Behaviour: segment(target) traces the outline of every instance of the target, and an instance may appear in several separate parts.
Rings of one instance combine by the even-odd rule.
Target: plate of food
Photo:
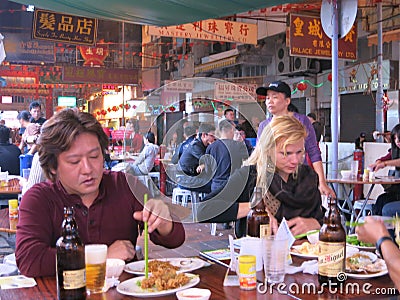
[[[304,242],[300,245],[298,245],[292,246],[290,253],[292,255],[298,256],[298,257],[314,259],[319,257],[318,256],[319,250],[318,243],[312,244],[308,242]]]
[[[348,277],[358,279],[365,279],[382,276],[388,273],[387,267],[384,261],[376,256],[374,253],[366,251],[359,251],[359,252],[347,257],[346,258],[346,273]]]
[[[153,259],[148,262],[149,273],[151,273],[159,268],[170,268],[174,269],[177,273],[188,272],[204,267],[205,261],[197,258],[166,258],[164,259]],[[131,274],[140,275],[145,275],[145,260],[140,261],[136,261],[125,265],[124,271]]]
[[[187,289],[196,285],[200,282],[200,276],[189,273],[178,273],[174,272],[170,269],[160,269],[160,271],[153,272],[146,280],[145,276],[137,277],[121,282],[117,287],[117,292],[126,295],[137,297],[155,297],[173,294],[181,290]]]
[[[347,245],[351,246],[356,247],[360,250],[375,250],[375,245],[373,244],[365,243],[358,240],[357,234],[351,234],[346,237],[346,241]]]
[[[290,253],[292,255],[304,258],[314,259],[318,259],[319,249],[318,243],[312,244],[308,242],[304,242],[304,243],[300,245],[292,246]],[[347,257],[359,252],[359,249],[355,247],[351,246],[347,246],[346,249],[346,257]]]

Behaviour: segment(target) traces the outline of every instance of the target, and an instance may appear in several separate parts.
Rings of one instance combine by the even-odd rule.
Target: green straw
[[[294,235],[295,239],[299,239],[305,237],[309,235],[314,234],[320,231],[321,230],[312,230],[314,231],[310,231],[306,233],[300,234],[295,236]]]
[[[148,276],[148,222],[144,222],[144,247],[145,265],[145,277],[147,280]],[[144,193],[144,206],[146,205],[148,198],[147,192],[145,195]]]

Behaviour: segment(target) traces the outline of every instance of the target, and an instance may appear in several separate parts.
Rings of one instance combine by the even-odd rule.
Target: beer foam
[[[99,264],[104,263],[106,262],[107,254],[107,245],[99,244],[95,244],[93,245],[86,245],[85,248],[85,260],[86,264]]]

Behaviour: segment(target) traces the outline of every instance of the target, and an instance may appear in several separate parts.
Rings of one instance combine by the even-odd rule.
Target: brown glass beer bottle
[[[346,237],[346,233],[341,221],[341,215],[335,199],[328,197],[328,205],[329,207],[325,214],[323,224],[320,230],[319,237],[318,273],[318,278],[320,285],[326,287],[330,286],[335,287],[345,279],[345,257]]]
[[[73,207],[64,207],[64,219],[62,223],[62,232],[61,237],[57,240],[56,245],[57,252],[56,257],[56,265],[57,293],[58,299],[66,299],[71,300],[86,299],[86,282],[85,259],[85,254],[84,247],[79,236],[77,226],[73,214]]]
[[[271,235],[270,219],[263,200],[263,189],[260,187],[255,187],[253,193],[250,205],[252,206],[247,216],[247,228],[246,232],[247,236],[260,238]]]

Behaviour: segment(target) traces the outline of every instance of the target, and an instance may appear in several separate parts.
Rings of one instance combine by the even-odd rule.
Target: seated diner
[[[318,188],[318,176],[312,168],[302,164],[304,157],[304,143],[307,133],[303,125],[296,119],[290,116],[273,117],[270,124],[265,127],[253,152],[243,167],[235,171],[224,188],[220,191],[207,195],[205,201],[200,204],[198,211],[198,219],[202,222],[228,222],[236,220],[235,233],[237,237],[244,236],[246,231],[246,217],[250,209],[249,204],[254,187],[258,186],[263,188],[266,192],[263,198],[265,204],[269,211],[273,229],[277,230],[277,222],[281,221],[283,217],[287,220],[293,235],[304,233],[310,230],[319,229],[322,223],[324,213],[321,204],[321,195]]]

